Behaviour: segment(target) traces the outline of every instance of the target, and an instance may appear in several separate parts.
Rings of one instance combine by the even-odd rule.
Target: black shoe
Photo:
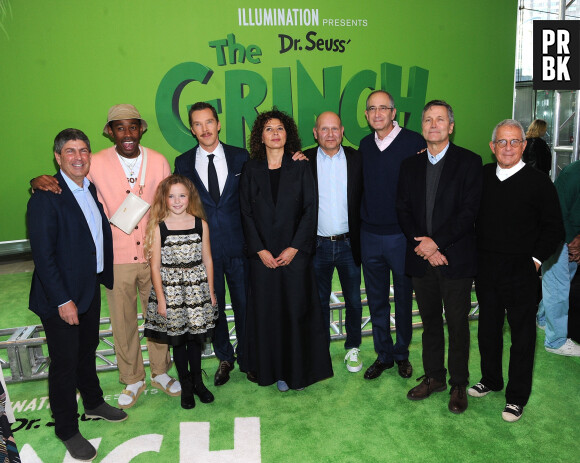
[[[203,372],[199,372],[194,375],[193,386],[193,391],[195,395],[197,395],[202,403],[210,403],[214,401],[214,396],[206,387],[203,382],[202,373]]]
[[[72,437],[64,441],[63,442],[67,449],[69,453],[74,459],[82,461],[92,461],[97,455],[97,451],[87,439],[85,439],[79,432]]]
[[[233,370],[235,365],[234,362],[224,361],[220,361],[219,365],[214,377],[214,385],[219,386],[223,385],[229,381],[230,377],[229,373]]]
[[[399,375],[403,378],[410,378],[412,375],[413,371],[412,366],[408,359],[403,359],[405,360],[400,360],[396,361],[396,362],[398,366],[398,371]]]
[[[250,382],[257,383],[258,381],[258,379],[256,373],[249,371],[246,374],[247,378]]]
[[[506,404],[506,405],[502,413],[502,417],[505,421],[509,422],[513,422],[518,421],[523,413],[524,407],[519,405],[513,404]]]
[[[394,366],[394,362],[386,363],[382,362],[377,358],[373,364],[367,369],[364,375],[364,379],[373,379],[377,378],[381,375],[384,370],[392,368]]]
[[[86,418],[98,418],[103,419],[110,422],[120,422],[125,420],[129,417],[126,412],[120,409],[113,407],[105,402],[104,402],[98,406],[94,409],[85,409],[85,414]]]
[[[179,376],[179,380],[181,384],[182,389],[180,398],[181,400],[181,407],[184,409],[191,409],[195,407],[194,387],[192,379],[191,373],[188,373],[186,377]]]

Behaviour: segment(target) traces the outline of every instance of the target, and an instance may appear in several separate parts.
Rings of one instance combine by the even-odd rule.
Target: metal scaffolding
[[[50,360],[47,354],[46,342],[42,325],[33,325],[23,327],[0,329],[0,338],[9,337],[5,341],[0,341],[0,365],[4,372],[4,376],[7,383],[22,382],[47,378]],[[97,363],[97,372],[116,370],[117,368],[112,331],[110,327],[110,318],[100,318],[101,329],[99,333],[100,343],[96,353]],[[344,317],[345,303],[341,301],[342,292],[331,293],[331,303],[330,326],[332,340],[341,340],[346,338]],[[237,341],[235,332],[233,311],[230,305],[226,305],[227,322],[231,328],[229,333],[231,342],[235,345]],[[370,316],[363,317],[361,326],[362,336],[368,336],[372,335]],[[472,307],[469,315],[470,321],[478,318],[478,302],[472,302]],[[209,343],[202,355],[204,359],[216,356]],[[390,321],[391,331],[395,330],[395,318],[391,315]],[[422,328],[422,323],[418,321],[413,323],[413,329]],[[363,307],[368,305],[367,298],[362,298]],[[393,303],[393,287],[390,291],[390,302]],[[420,316],[416,309],[413,313],[414,319]],[[144,365],[149,366],[149,360],[144,356]],[[141,350],[146,352],[146,345],[142,343]],[[141,340],[143,337],[143,327],[139,331]],[[363,288],[361,295],[366,294]],[[142,322],[142,314],[138,319]]]

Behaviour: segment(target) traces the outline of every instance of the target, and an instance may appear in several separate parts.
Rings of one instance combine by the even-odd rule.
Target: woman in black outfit
[[[551,151],[548,145],[542,137],[545,136],[547,129],[547,122],[542,119],[535,119],[530,125],[526,134],[527,144],[523,154],[523,160],[524,162],[549,175],[551,169],[552,159]]]
[[[316,232],[317,200],[314,181],[310,167],[306,161],[292,161],[291,154],[301,149],[297,128],[294,119],[282,112],[275,109],[258,115],[250,136],[250,159],[245,165],[240,181],[240,199],[242,219],[250,266],[246,332],[246,351],[248,370],[256,374],[259,385],[266,386],[276,382],[281,393],[290,389],[300,389],[333,375],[327,342],[327,338],[313,272],[312,257]]]

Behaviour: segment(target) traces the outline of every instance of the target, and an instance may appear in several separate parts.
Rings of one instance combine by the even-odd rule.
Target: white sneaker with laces
[[[359,356],[360,350],[357,348],[351,348],[347,353],[344,360],[346,364],[347,370],[351,372],[357,372],[361,370],[363,366],[363,363]]]
[[[577,344],[569,338],[568,338],[564,344],[558,348],[553,348],[545,347],[546,351],[552,353],[565,356],[569,356],[580,357],[580,345]]]

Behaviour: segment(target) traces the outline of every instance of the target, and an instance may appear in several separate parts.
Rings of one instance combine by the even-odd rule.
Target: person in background
[[[11,428],[11,424],[15,422],[14,414],[11,405],[10,400],[3,375],[2,368],[0,368],[0,462],[5,463],[19,463],[21,462],[17,446],[14,439]]]
[[[570,297],[571,283],[577,270],[580,259],[580,161],[576,161],[565,167],[561,172],[556,180],[555,185],[560,202],[566,235],[564,241],[553,255],[542,264],[542,291],[543,297],[540,303],[537,318],[537,325],[545,330],[545,339],[544,344],[546,351],[559,355],[580,357],[580,346],[573,341],[568,334],[568,317],[570,306]]]
[[[543,138],[547,131],[547,122],[542,119],[535,119],[530,125],[526,134],[526,147],[523,154],[523,161],[548,175],[549,175],[552,167],[552,156],[550,148]]]
[[[298,390],[333,375],[327,340],[327,323],[323,320],[312,262],[316,232],[316,189],[310,166],[305,162],[292,162],[292,154],[300,150],[300,140],[294,119],[282,112],[274,109],[258,115],[250,135],[251,160],[246,163],[240,179],[240,206],[250,268],[245,351],[249,370],[256,373],[258,384],[264,386],[277,382],[278,391],[285,392],[290,388]]]

